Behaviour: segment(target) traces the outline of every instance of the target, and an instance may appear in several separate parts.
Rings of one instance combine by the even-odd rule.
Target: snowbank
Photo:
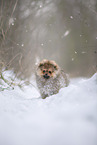
[[[45,99],[41,99],[39,94],[35,88],[31,86],[25,86],[24,91],[17,87],[16,86],[14,90],[7,90],[0,92],[0,145],[97,145],[97,74],[95,74],[92,78],[88,79],[80,78],[71,80],[71,84],[66,88],[61,89],[59,93]]]

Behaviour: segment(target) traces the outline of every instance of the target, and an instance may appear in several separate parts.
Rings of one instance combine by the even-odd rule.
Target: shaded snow
[[[45,99],[41,99],[39,94],[35,88],[31,86],[25,86],[24,91],[17,87],[16,86],[14,90],[7,90],[0,92],[0,145],[97,145],[97,74],[95,74],[92,78],[88,79],[80,78],[71,80],[69,87],[61,89],[59,93]]]

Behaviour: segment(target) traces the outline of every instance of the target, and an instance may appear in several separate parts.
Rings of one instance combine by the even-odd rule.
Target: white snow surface
[[[42,99],[39,94],[37,90],[32,86],[25,86],[23,90],[23,92],[18,86],[17,88],[16,86],[14,90],[9,90],[1,91],[0,94],[0,145],[97,145],[97,73],[92,76],[92,77],[88,79],[82,78],[71,79],[71,82],[69,86],[60,90],[58,94],[51,96],[45,99]],[[34,82],[33,80],[32,83]]]

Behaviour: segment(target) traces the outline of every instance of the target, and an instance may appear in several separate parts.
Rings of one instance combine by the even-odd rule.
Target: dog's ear
[[[55,65],[54,64],[54,69],[57,70],[57,66]]]
[[[43,63],[41,63],[40,62],[39,67],[42,67],[43,65]]]
[[[42,67],[44,64],[48,62],[48,60],[47,59],[43,59],[39,64],[38,67]]]
[[[55,70],[58,70],[59,68],[58,64],[56,64],[56,62],[52,60],[50,62],[53,66]]]

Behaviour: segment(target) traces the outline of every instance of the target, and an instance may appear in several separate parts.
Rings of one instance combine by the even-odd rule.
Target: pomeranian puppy
[[[37,66],[35,76],[36,74],[36,82],[42,98],[45,99],[45,98],[54,94],[57,94],[61,88],[66,87],[70,84],[69,83],[68,75],[62,70],[60,68],[56,63],[56,62],[51,60],[51,61],[45,59],[41,61]]]

